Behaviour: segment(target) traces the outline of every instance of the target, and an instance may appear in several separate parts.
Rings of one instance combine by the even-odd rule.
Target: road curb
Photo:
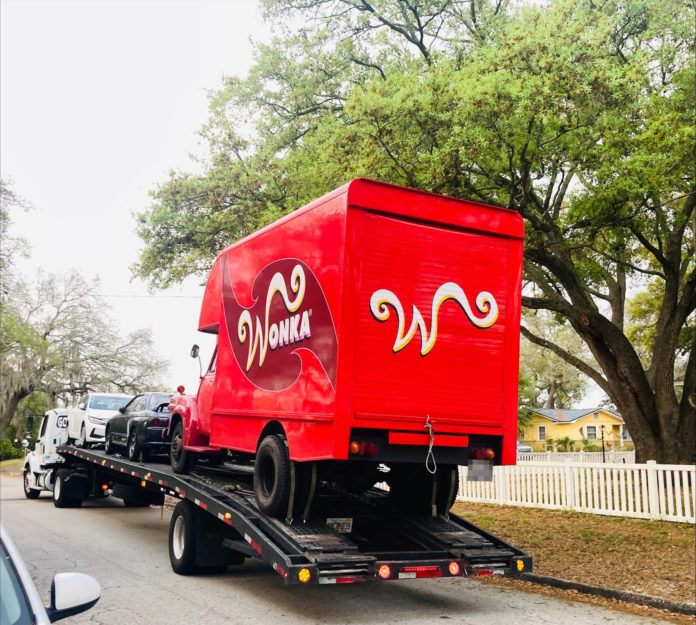
[[[607,588],[531,573],[523,573],[518,578],[530,582],[562,589],[574,590],[585,593],[637,604],[644,605],[671,612],[689,615],[696,615],[696,604],[676,601],[630,591]]]

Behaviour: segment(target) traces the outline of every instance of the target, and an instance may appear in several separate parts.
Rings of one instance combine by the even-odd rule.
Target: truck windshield
[[[105,395],[92,395],[90,402],[89,407],[98,410],[108,410],[119,411],[117,410],[133,398],[128,396],[122,397],[112,397]]]

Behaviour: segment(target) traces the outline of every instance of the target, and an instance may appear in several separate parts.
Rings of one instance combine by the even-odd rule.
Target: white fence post
[[[648,498],[650,519],[659,519],[660,514],[658,486],[657,469],[657,463],[653,459],[646,462],[647,472]]]
[[[568,508],[574,509],[576,504],[575,492],[573,476],[573,468],[567,464],[563,467],[564,469],[565,486],[566,494],[566,504]]]
[[[497,502],[501,505],[507,504],[509,497],[507,467],[505,466],[495,466],[495,472],[494,476],[497,489]]]

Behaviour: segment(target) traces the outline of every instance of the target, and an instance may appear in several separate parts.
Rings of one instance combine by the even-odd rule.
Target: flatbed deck
[[[57,451],[67,460],[63,468],[87,473],[107,484],[158,496],[167,495],[189,502],[204,519],[209,530],[212,516],[214,534],[223,536],[220,545],[242,556],[262,559],[281,575],[285,583],[353,583],[371,579],[384,580],[427,577],[442,577],[499,574],[512,575],[532,571],[532,559],[528,554],[477,527],[459,516],[414,517],[390,508],[388,492],[375,488],[358,497],[325,485],[320,485],[309,517],[283,520],[264,515],[257,507],[253,496],[251,467],[228,462],[218,467],[199,465],[188,475],[175,474],[168,464],[134,462],[100,450],[61,445]]]

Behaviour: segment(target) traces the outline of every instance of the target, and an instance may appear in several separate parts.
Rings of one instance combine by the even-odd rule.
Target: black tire
[[[115,447],[112,440],[110,431],[107,427],[105,434],[105,445],[104,450],[106,455],[113,455],[115,452]]]
[[[23,477],[24,493],[27,499],[35,499],[39,497],[41,491],[30,487],[30,472],[28,469],[24,471]]]
[[[65,482],[67,474],[66,470],[61,469],[57,473],[54,485],[53,498],[54,506],[58,508],[64,508],[79,507],[83,499],[66,495],[65,488]]]
[[[90,447],[90,445],[87,441],[86,436],[86,429],[84,425],[84,423],[81,427],[80,436],[80,446],[86,449]]]
[[[195,509],[191,503],[186,500],[182,500],[176,506],[171,518],[169,532],[169,554],[171,566],[175,573],[182,575],[187,575],[197,572],[196,559],[196,551],[198,524],[198,518]]]
[[[195,453],[184,449],[183,442],[183,423],[180,419],[175,426],[172,435],[170,449],[170,464],[174,472],[178,474],[184,474],[189,472],[195,463],[196,458]]]
[[[255,460],[253,481],[255,498],[260,509],[265,513],[271,516],[282,516],[287,512],[290,493],[290,460],[286,441],[284,437],[273,434],[265,437],[260,444]]]
[[[136,432],[134,428],[132,428],[128,436],[127,443],[127,453],[129,460],[134,461],[140,461],[141,459],[142,450],[137,438]]]
[[[442,515],[448,514],[456,499],[458,493],[459,483],[459,473],[457,465],[443,465],[438,467],[437,476],[437,493],[436,498],[437,514]]]

